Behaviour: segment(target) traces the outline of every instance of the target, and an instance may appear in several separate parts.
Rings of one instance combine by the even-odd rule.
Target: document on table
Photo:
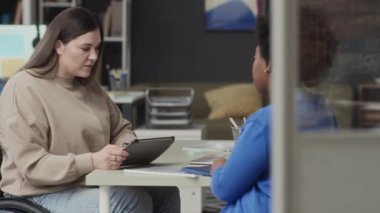
[[[123,171],[127,173],[141,174],[158,175],[177,176],[182,176],[191,178],[195,178],[199,177],[195,174],[187,173],[183,171],[182,170],[183,166],[177,165],[148,165],[150,166],[138,167],[134,167],[124,168]]]
[[[186,173],[198,175],[205,176],[211,176],[210,171],[210,165],[204,165],[198,166],[200,165],[196,166],[194,165],[192,166],[187,166],[182,168],[182,171],[186,172]]]
[[[232,143],[213,142],[207,142],[209,143],[205,143],[193,145],[185,147],[183,147],[183,150],[187,151],[200,152],[209,152],[226,153],[230,153],[233,148],[234,144]]]
[[[227,156],[219,155],[208,155],[195,159],[191,160],[189,163],[189,164],[200,165],[212,165],[213,161],[219,158],[224,157],[224,158]]]

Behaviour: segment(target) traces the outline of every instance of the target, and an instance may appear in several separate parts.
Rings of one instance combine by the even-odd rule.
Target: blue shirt
[[[271,190],[270,175],[271,123],[272,106],[270,105],[252,114],[247,120],[241,131],[238,139],[225,165],[216,170],[212,178],[211,189],[215,196],[220,199],[228,203],[221,212],[228,212],[267,213],[271,212]],[[296,97],[297,105],[298,126],[301,131],[317,130],[337,127],[336,119],[333,113],[325,103],[323,97],[316,95],[305,95],[297,92]]]

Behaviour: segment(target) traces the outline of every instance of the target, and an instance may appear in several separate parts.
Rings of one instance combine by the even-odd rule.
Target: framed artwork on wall
[[[230,31],[228,30],[239,31],[251,31],[255,28],[256,18],[263,14],[264,4],[264,0],[205,0],[205,18],[206,30],[222,30]]]

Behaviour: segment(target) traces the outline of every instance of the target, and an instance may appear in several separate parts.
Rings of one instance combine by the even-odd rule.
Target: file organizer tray
[[[193,88],[177,87],[159,87],[155,88],[150,88],[146,89],[146,128],[187,128],[192,126],[192,107],[194,92]]]

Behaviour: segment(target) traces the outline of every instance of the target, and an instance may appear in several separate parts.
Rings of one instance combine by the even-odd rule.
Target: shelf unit
[[[362,127],[368,127],[379,126],[380,124],[380,84],[372,83],[366,83],[368,84],[363,84],[359,85],[358,89],[359,99],[360,105],[358,111],[359,109],[358,115],[359,125]]]
[[[46,10],[53,9],[59,10],[63,10],[70,7],[74,7],[78,5],[76,0],[60,1],[54,1],[38,0],[39,2],[39,18],[40,22],[46,24],[46,22],[45,18],[46,18],[45,14]],[[50,19],[49,21],[51,21]]]
[[[118,0],[122,3],[121,10],[121,18],[120,22],[121,26],[121,36],[104,36],[105,50],[103,58],[103,72],[106,72],[105,67],[108,63],[112,68],[120,68],[128,71],[127,84],[127,88],[129,88],[131,83],[130,54],[130,45],[131,47],[130,38],[130,24],[131,4],[131,0]],[[55,15],[66,8],[78,6],[82,6],[82,2],[86,0],[78,0],[56,1],[38,0],[40,4],[39,11],[39,20],[44,24],[48,24],[53,17],[47,17],[45,14],[51,10],[55,10]],[[120,52],[120,57],[113,57],[113,55],[107,58],[107,50],[113,54],[117,48],[116,52]],[[96,1],[90,1],[94,4],[96,4]],[[113,0],[109,0],[109,5]],[[108,9],[104,8],[104,12]]]

